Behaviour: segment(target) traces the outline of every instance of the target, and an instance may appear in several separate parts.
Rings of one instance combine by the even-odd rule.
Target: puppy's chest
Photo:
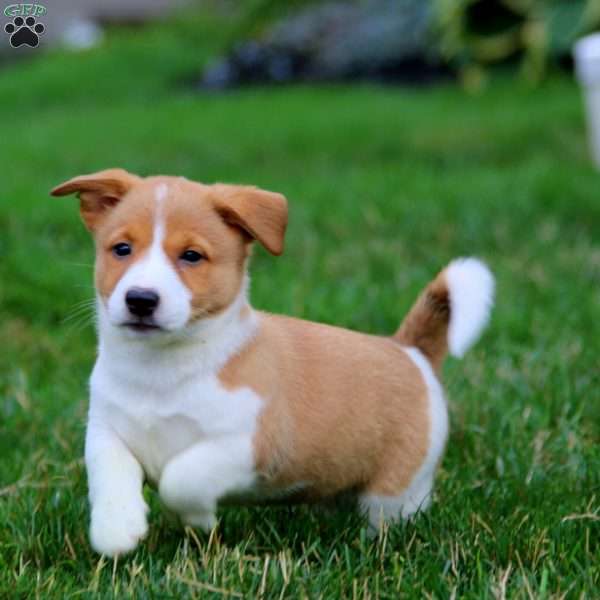
[[[230,390],[223,387],[216,376],[206,376],[189,379],[179,385],[149,386],[140,382],[136,385],[105,376],[102,385],[94,385],[95,373],[92,379],[91,412],[99,410],[102,416],[123,440],[141,463],[149,479],[157,483],[164,467],[169,460],[193,445],[212,438],[225,435],[254,433],[259,413],[262,407],[262,400],[249,388]]]

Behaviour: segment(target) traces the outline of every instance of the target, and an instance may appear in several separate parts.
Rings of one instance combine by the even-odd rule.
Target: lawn
[[[199,19],[111,34],[105,46],[82,54],[53,53],[0,70],[1,144],[0,249],[0,598],[165,597],[362,598],[493,598],[597,597],[600,583],[600,178],[588,162],[581,103],[577,89],[569,77],[557,75],[535,90],[504,76],[474,98],[452,85],[425,90],[338,86],[257,89],[221,95],[195,94],[188,82],[224,39],[223,28]],[[379,541],[368,541],[361,518],[349,507],[226,508],[213,535],[180,531],[163,516],[151,489],[151,534],[137,552],[114,563],[93,555],[87,540],[86,478],[82,460],[87,378],[95,353],[94,331],[86,301],[92,298],[93,245],[79,221],[74,198],[50,199],[47,190],[67,177],[117,165],[142,174],[180,174],[200,180],[252,183],[287,194],[291,210],[286,252],[276,259],[257,249],[253,264],[252,300],[255,307],[376,333],[392,333],[424,284],[452,257],[474,253],[488,261],[497,277],[498,295],[491,328],[463,361],[447,360],[443,374],[450,402],[451,434],[431,510],[411,524],[391,527]]]

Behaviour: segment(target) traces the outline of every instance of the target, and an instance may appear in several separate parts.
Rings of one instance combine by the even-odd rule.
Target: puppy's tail
[[[461,357],[477,340],[488,322],[493,303],[494,289],[494,279],[488,267],[476,258],[460,258],[451,262],[423,291],[402,323],[394,338],[403,345],[417,347],[430,361],[435,370],[439,369],[448,350],[453,356]]]

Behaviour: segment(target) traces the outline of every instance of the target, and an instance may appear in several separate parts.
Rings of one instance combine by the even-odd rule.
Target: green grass
[[[600,216],[599,175],[588,163],[579,93],[570,79],[556,77],[535,91],[501,79],[475,99],[452,86],[423,91],[373,87],[304,87],[197,96],[184,84],[223,39],[224,29],[201,20],[111,36],[103,48],[76,55],[56,53],[0,71],[1,144],[0,261],[0,598],[137,597],[214,597],[216,589],[249,598],[386,598],[411,597],[512,598],[595,597],[600,589]],[[151,490],[151,535],[136,553],[115,563],[94,556],[87,541],[88,510],[82,453],[86,406],[86,380],[94,359],[94,331],[80,303],[92,297],[92,244],[78,219],[75,200],[48,198],[50,187],[73,175],[118,165],[143,174],[180,174],[208,182],[217,180],[252,183],[287,194],[292,214],[286,252],[277,260],[258,250],[253,263],[253,304],[260,308],[372,332],[392,332],[424,284],[452,257],[471,253],[486,258],[497,276],[498,292],[492,325],[476,348],[461,362],[449,360],[443,369],[451,410],[451,434],[432,509],[413,524],[392,527],[381,541],[368,541],[360,518],[347,506],[329,513],[315,507],[225,509],[212,537],[178,530],[162,515]]]

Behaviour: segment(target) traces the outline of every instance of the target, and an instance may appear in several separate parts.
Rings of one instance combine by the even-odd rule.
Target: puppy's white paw
[[[217,519],[214,512],[204,511],[191,514],[186,514],[181,516],[182,522],[186,525],[199,528],[206,532],[210,532],[217,524]]]
[[[148,511],[147,505],[140,499],[135,501],[125,502],[113,498],[94,504],[92,511],[90,534],[90,539],[93,549],[97,552],[111,557],[129,552],[135,549],[138,544],[146,535],[148,531],[148,525],[146,515]]]

